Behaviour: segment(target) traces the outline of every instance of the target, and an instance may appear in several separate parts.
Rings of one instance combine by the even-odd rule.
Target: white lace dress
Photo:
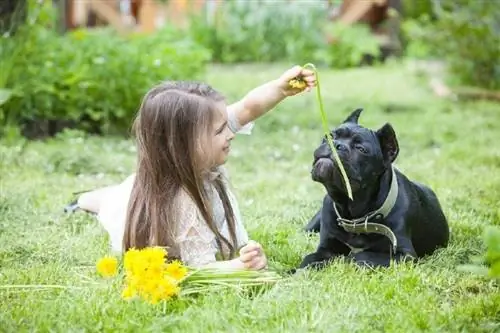
[[[218,248],[214,233],[209,229],[196,205],[187,192],[181,190],[175,199],[179,209],[179,219],[174,232],[174,243],[169,249],[170,255],[179,257],[187,266],[198,267],[216,261],[216,254],[222,250]],[[112,251],[121,252],[123,239],[127,207],[135,177],[133,173],[121,183],[110,190],[102,200],[97,218],[109,235]],[[213,177],[222,176],[235,215],[237,246],[239,248],[248,242],[248,235],[244,227],[236,198],[230,188],[226,170],[222,166],[210,175],[205,184],[205,188],[210,197],[215,222],[219,231],[226,239],[230,239],[228,228],[221,199],[211,182]],[[231,130],[236,133],[251,134],[253,123],[241,127],[238,123],[234,114],[228,113],[228,123]]]

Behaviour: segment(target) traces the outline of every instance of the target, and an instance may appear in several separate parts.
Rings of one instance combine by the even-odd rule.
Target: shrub
[[[433,7],[432,0],[417,0],[419,1],[411,0],[402,0],[403,13],[404,19],[417,19],[425,15],[433,15]]]
[[[370,55],[376,58],[380,53],[377,42],[370,32],[368,27],[360,24],[346,27],[328,22],[326,8],[319,2],[309,2],[293,1],[284,3],[271,0],[253,1],[228,0],[224,2],[213,16],[206,12],[199,16],[194,16],[191,21],[190,32],[195,40],[211,50],[213,61],[227,63],[250,62],[291,62],[297,64],[303,64],[309,62],[339,68],[358,66],[362,61],[364,56]],[[328,43],[328,36],[335,38],[335,43]]]
[[[5,45],[22,45],[16,57],[9,59],[9,74],[4,80],[4,87],[12,94],[0,107],[0,119],[4,125],[8,124],[21,125],[28,136],[53,134],[65,126],[101,133],[123,133],[128,130],[132,118],[139,106],[143,95],[151,86],[162,80],[171,79],[196,79],[202,74],[206,63],[210,58],[208,50],[183,36],[179,32],[166,28],[153,34],[121,36],[109,29],[95,30],[76,30],[61,36],[49,27],[32,25],[26,28],[23,43],[19,42],[20,34],[6,40]]]
[[[492,225],[485,227],[483,232],[482,239],[485,246],[486,250],[472,257],[469,264],[464,264],[459,266],[459,270],[472,272],[481,275],[500,280],[500,227]]]
[[[365,24],[357,24],[348,26],[340,24],[328,24],[326,27],[329,35],[335,39],[328,45],[317,50],[315,54],[316,61],[321,62],[333,68],[347,68],[357,66],[364,61],[368,55],[376,59],[381,56],[381,50],[378,42],[370,30],[369,26]]]
[[[292,61],[297,63],[310,62],[316,49],[323,43],[322,25],[325,20],[326,13],[322,5],[317,2],[305,2],[293,1],[285,3],[270,0],[256,1],[245,1],[232,0],[224,2],[217,10],[215,17],[211,18],[206,12],[191,19],[190,31],[194,39],[212,50],[213,61],[226,63],[245,62],[255,62]]]
[[[413,22],[407,24],[406,28],[409,38],[414,38],[420,46],[430,54],[441,57],[447,62],[456,84],[476,86],[492,89],[500,89],[500,3],[496,1],[466,1],[442,0],[435,1],[434,11],[435,21],[429,20],[429,15],[423,15],[418,25]]]

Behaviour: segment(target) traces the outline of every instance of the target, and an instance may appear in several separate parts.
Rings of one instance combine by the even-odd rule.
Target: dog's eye
[[[360,152],[365,154],[366,152],[367,154],[367,148],[366,150],[363,146],[359,145],[357,145],[354,147],[360,151]]]

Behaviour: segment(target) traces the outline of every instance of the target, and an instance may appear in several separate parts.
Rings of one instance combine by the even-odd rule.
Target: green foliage
[[[411,0],[402,0],[403,11],[403,15],[405,19],[417,19],[423,16],[428,15],[432,15],[433,11],[433,7],[432,0],[417,0],[419,1]]]
[[[21,25],[26,20],[28,0],[2,0],[1,8],[0,13],[0,34],[9,33],[15,33],[19,25]]]
[[[376,58],[381,54],[378,42],[372,34],[368,25],[360,24],[352,25],[348,26],[340,24],[327,24],[327,30],[329,35],[334,36],[334,40],[326,47],[317,51],[315,57],[319,62],[326,63],[329,67],[336,68],[347,68],[356,66],[360,64],[365,56],[369,55]]]
[[[1,106],[7,102],[12,97],[13,93],[12,89],[7,89],[7,82],[11,74],[11,71],[14,67],[14,63],[18,57],[20,57],[26,45],[30,41],[34,25],[50,26],[50,23],[54,20],[53,11],[47,10],[47,6],[42,5],[38,6],[34,6],[33,1],[24,0],[17,3],[14,1],[9,1],[2,10],[6,11],[1,18],[0,27],[1,37],[0,35],[0,123],[4,123],[5,115],[1,110]]]
[[[476,256],[472,258],[472,263],[467,265],[460,265],[460,270],[467,271],[494,278],[500,279],[500,227],[496,226],[489,226],[484,230],[483,237],[483,241],[487,249],[483,254]],[[499,212],[499,219],[500,217],[500,210]]]
[[[65,121],[73,127],[100,133],[122,133],[127,130],[145,92],[153,85],[162,80],[173,79],[196,79],[203,72],[206,62],[211,58],[207,50],[174,30],[167,28],[152,34],[121,36],[111,30],[78,30],[62,35],[57,34],[53,29],[34,24],[25,28],[26,34],[6,39],[4,45],[17,50],[16,57],[9,57],[6,51],[0,54],[7,58],[6,66],[8,71],[0,82],[8,92],[0,111],[0,120],[2,124],[17,125],[33,122],[39,124],[49,120]]]
[[[435,2],[434,11],[437,19],[431,22],[429,14],[421,16],[418,23],[410,21],[405,27],[408,38],[416,41],[413,51],[418,50],[418,55],[433,55],[445,59],[449,66],[456,84],[484,87],[488,89],[500,89],[500,1],[465,1],[443,0]]]
[[[103,280],[95,274],[96,260],[109,253],[109,237],[94,216],[81,212],[68,216],[62,213],[63,206],[73,199],[72,192],[117,184],[135,170],[134,142],[122,138],[96,137],[71,130],[45,141],[23,141],[22,145],[0,143],[0,169],[2,173],[0,201],[0,321],[3,332],[205,332],[395,332],[499,332],[500,284],[482,276],[457,272],[458,265],[468,262],[470,255],[483,248],[481,235],[486,225],[500,225],[500,147],[494,144],[500,131],[500,104],[443,100],[435,97],[411,67],[392,63],[387,66],[338,71],[324,69],[320,71],[323,96],[330,126],[338,125],[354,107],[366,107],[359,123],[375,129],[389,121],[395,127],[400,148],[396,166],[411,178],[430,185],[439,197],[452,229],[449,246],[415,264],[401,264],[385,269],[360,269],[339,259],[322,272],[303,272],[277,284],[269,291],[251,296],[233,292],[209,293],[195,299],[179,299],[163,307],[121,300],[119,283]],[[312,153],[323,137],[314,92],[286,99],[276,110],[258,120],[251,136],[239,135],[232,142],[231,156],[226,163],[249,237],[263,245],[271,267],[285,271],[299,264],[303,256],[316,248],[319,235],[306,235],[301,229],[321,205],[325,189],[310,179]],[[205,79],[233,101],[258,84],[274,78],[285,70],[283,65],[210,66]],[[21,288],[26,285],[40,285],[40,288]],[[61,290],[42,285],[61,285]]]
[[[191,20],[190,31],[194,39],[211,50],[213,61],[224,63],[255,62],[268,62],[283,61],[297,63],[313,62],[317,64],[323,64],[339,68],[348,67],[359,65],[363,55],[368,54],[377,56],[379,51],[375,40],[364,26],[344,27],[337,25],[328,24],[326,16],[327,12],[320,2],[307,2],[293,1],[285,3],[270,0],[258,1],[242,1],[234,0],[224,2],[215,15],[205,12],[200,16],[196,16]],[[327,35],[333,36],[337,41],[333,44],[328,44]]]
[[[321,22],[323,22],[324,10],[315,2],[290,2],[285,5],[272,0],[256,1],[242,1],[234,0],[225,2],[217,9],[217,13],[212,19],[208,13],[203,13],[203,17],[194,17],[191,21],[191,32],[195,39],[204,45],[211,48],[214,61],[226,63],[259,61],[265,62],[291,60],[300,63],[310,61],[317,45],[321,43]]]
[[[432,23],[429,15],[425,14],[416,19],[407,19],[402,22],[401,28],[404,40],[405,47],[404,54],[411,58],[424,59],[430,57],[434,53],[433,49],[434,49],[433,45],[429,41],[430,31],[430,27]]]
[[[444,1],[445,6],[438,13],[439,19],[436,25],[434,43],[436,47],[440,46],[438,54],[442,56],[448,61],[450,68],[461,84],[475,85],[491,89],[500,89],[500,2],[494,1],[454,2],[456,1]]]

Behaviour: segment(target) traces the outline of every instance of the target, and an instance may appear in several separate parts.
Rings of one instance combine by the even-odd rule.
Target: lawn
[[[321,81],[330,124],[338,124],[353,108],[364,107],[360,124],[375,129],[389,121],[396,129],[400,146],[397,167],[411,178],[427,184],[436,191],[451,225],[452,233],[450,246],[416,265],[406,264],[382,270],[361,270],[340,261],[320,272],[305,272],[279,283],[267,292],[252,297],[227,293],[208,294],[196,299],[177,300],[164,308],[122,301],[118,291],[102,287],[103,281],[95,273],[95,260],[108,253],[108,237],[93,217],[82,213],[66,216],[61,209],[72,197],[71,192],[112,184],[125,178],[134,168],[134,147],[131,139],[87,137],[73,131],[44,142],[3,141],[1,146],[0,243],[0,282],[1,286],[45,284],[81,287],[69,289],[17,289],[0,287],[0,331],[11,332],[35,331],[204,332],[370,332],[374,331],[395,332],[445,331],[490,332],[500,329],[500,285],[496,282],[457,270],[457,266],[484,250],[481,238],[483,228],[488,225],[500,225],[500,105],[484,102],[447,101],[438,99],[429,91],[424,75],[407,64],[389,64],[379,68],[363,68],[341,71],[321,70]],[[273,268],[282,271],[296,266],[317,244],[317,235],[307,236],[301,229],[320,206],[325,190],[311,180],[309,175],[313,150],[321,140],[322,130],[314,93],[288,99],[258,122],[251,136],[239,136],[233,142],[232,156],[227,164],[250,236],[263,244]],[[256,85],[279,75],[288,65],[243,65],[239,66],[211,66],[205,79],[234,100]]]

